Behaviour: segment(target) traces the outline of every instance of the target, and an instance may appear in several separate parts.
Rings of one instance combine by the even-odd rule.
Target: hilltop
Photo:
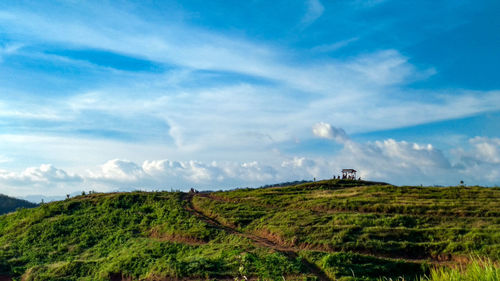
[[[38,204],[32,203],[28,201],[20,199],[13,198],[2,194],[0,194],[0,215],[3,214],[7,213],[12,212],[19,208],[32,208],[38,206]]]
[[[401,276],[410,280],[428,273],[431,267],[466,263],[472,254],[498,261],[500,256],[500,189],[476,187],[401,187],[378,183],[359,181],[329,180],[289,186],[201,193],[161,192],[97,193],[45,204],[33,209],[23,209],[0,217],[0,280],[119,280],[233,280],[237,279],[294,280],[377,280],[381,277],[394,278]]]

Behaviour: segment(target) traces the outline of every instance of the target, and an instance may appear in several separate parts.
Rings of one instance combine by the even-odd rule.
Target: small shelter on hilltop
[[[342,169],[342,179],[351,179],[355,180],[356,178],[356,173],[357,171],[353,169]]]

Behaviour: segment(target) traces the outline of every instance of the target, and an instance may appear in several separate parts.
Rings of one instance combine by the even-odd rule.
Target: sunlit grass
[[[471,262],[467,265],[453,268],[449,267],[438,267],[432,268],[428,276],[424,276],[415,281],[500,281],[500,267],[489,259],[473,258]],[[414,281],[401,278],[382,278],[378,281]]]
[[[422,278],[422,281],[467,281],[496,281],[500,280],[500,268],[488,259],[486,260],[474,259],[472,263],[464,267],[454,268],[443,267],[432,269],[429,277]]]

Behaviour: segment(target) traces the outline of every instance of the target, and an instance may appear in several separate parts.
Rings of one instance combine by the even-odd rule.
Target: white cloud
[[[28,131],[40,123],[29,124],[30,120],[42,121],[45,128],[38,133],[8,132],[0,135],[3,151],[16,151],[16,159],[26,159],[26,166],[48,163],[74,170],[85,183],[119,186],[123,184],[157,186],[266,184],[275,181],[327,176],[346,165],[361,167],[362,175],[398,183],[412,183],[420,177],[451,182],[459,165],[470,167],[487,167],[491,172],[498,163],[498,144],[493,140],[477,139],[470,142],[474,149],[460,154],[460,161],[450,167],[445,156],[436,147],[388,140],[366,144],[350,142],[345,131],[329,124],[339,124],[351,133],[396,128],[473,115],[482,112],[500,110],[500,91],[438,90],[411,90],[403,86],[407,83],[434,75],[435,69],[419,69],[410,63],[411,59],[392,48],[340,59],[323,58],[315,61],[304,61],[285,47],[267,44],[168,21],[159,23],[110,6],[89,10],[84,2],[76,14],[6,10],[0,12],[0,25],[11,37],[29,44],[84,49],[97,49],[149,60],[174,70],[159,74],[119,74],[117,78],[107,70],[101,80],[118,79],[108,83],[83,83],[77,91],[68,91],[53,98],[40,94],[28,102],[16,98],[34,95],[14,92],[0,100],[0,118],[15,120],[10,126]],[[311,125],[320,120],[312,127],[314,136],[334,140],[345,145],[342,153],[330,159],[310,159],[296,155],[276,157],[281,143],[310,136]],[[141,137],[155,130],[155,138],[132,142],[74,135],[76,130],[87,129],[96,131],[109,129],[113,125],[122,126],[123,132],[133,136]],[[310,0],[302,23],[309,25],[323,15],[324,8],[320,1]],[[40,174],[38,184],[47,183],[47,190],[51,191],[49,172],[35,167],[30,175]],[[318,47],[318,51],[335,50],[355,41],[356,37],[335,44]],[[212,75],[208,85],[197,86],[197,75]],[[11,54],[19,51],[22,45],[8,45],[0,53]],[[27,182],[31,178],[14,172],[13,177]],[[493,183],[497,177],[492,171],[487,179]],[[472,169],[462,168],[462,175],[472,174]],[[117,122],[105,125],[102,116]],[[145,127],[154,122],[161,124],[153,129]],[[98,13],[93,21],[81,19]],[[230,79],[218,72],[229,72]],[[34,52],[29,47],[22,52]],[[96,169],[96,163],[106,163]],[[148,160],[168,158],[177,160]],[[372,4],[382,1],[368,1]]]
[[[461,149],[454,152],[460,157],[452,163],[441,151],[430,144],[420,144],[390,139],[365,143],[346,141],[341,151],[330,158],[320,157],[289,157],[282,154],[275,162],[264,163],[256,161],[248,162],[227,161],[223,162],[212,161],[208,162],[190,160],[186,161],[178,161],[165,159],[145,161],[141,164],[132,161],[117,159],[110,160],[90,171],[78,173],[73,173],[45,164],[38,167],[31,167],[19,172],[0,170],[0,193],[18,196],[31,194],[60,195],[86,190],[106,191],[140,189],[154,190],[159,189],[176,189],[187,190],[192,187],[200,189],[215,189],[262,185],[293,180],[306,180],[331,178],[333,174],[338,176],[342,168],[355,168],[363,179],[383,181],[397,184],[453,185],[464,179],[467,184],[479,184],[494,185],[500,183],[500,139],[477,137],[469,140],[472,146],[470,150]]]
[[[420,183],[431,184],[442,184],[450,181],[449,174],[451,166],[448,160],[441,151],[436,149],[430,145],[421,145],[414,143],[410,143],[403,141],[398,142],[392,139],[363,144],[352,142],[346,143],[343,149],[337,159],[341,163],[350,167],[357,167],[360,171],[360,175],[364,178],[389,181],[399,184],[411,183],[416,184]]]
[[[116,159],[108,161],[102,165],[100,171],[96,173],[90,172],[90,177],[96,179],[109,179],[117,181],[133,181],[143,177],[143,172],[142,168],[133,162],[126,160]]]
[[[489,163],[496,164],[500,163],[500,138],[475,137],[469,140],[470,144],[474,146],[473,154],[470,156],[478,161]]]
[[[411,75],[416,73],[414,66],[408,63],[408,59],[395,50],[385,50],[373,54],[363,55],[348,63],[347,67],[355,71],[359,75],[363,75],[361,80],[372,84],[396,84],[407,80]]]
[[[101,19],[99,28],[92,22],[74,21],[67,17],[59,15],[50,18],[23,11],[6,11],[0,14],[0,23],[13,32],[31,36],[36,40],[86,48],[95,48],[152,60],[159,63],[176,65],[179,69],[172,74],[174,80],[179,79],[178,73],[184,73],[180,79],[192,79],[196,69],[221,70],[246,75],[257,76],[277,83],[271,86],[226,82],[202,89],[183,88],[165,89],[170,73],[138,79],[149,83],[143,83],[123,81],[123,85],[99,88],[76,97],[72,94],[67,100],[57,100],[51,109],[51,102],[45,102],[45,109],[42,113],[36,106],[6,104],[11,116],[52,120],[64,119],[87,120],[86,110],[109,113],[118,118],[135,114],[159,117],[169,124],[168,132],[177,146],[191,151],[211,149],[211,143],[221,143],[220,136],[225,136],[224,132],[237,130],[242,127],[252,128],[252,134],[266,135],[278,142],[291,135],[304,133],[314,120],[334,120],[352,132],[394,128],[459,117],[486,111],[500,109],[500,92],[490,91],[479,94],[461,90],[451,93],[442,92],[430,93],[434,98],[428,102],[396,97],[405,97],[422,93],[414,93],[407,89],[401,90],[396,87],[406,82],[422,79],[432,74],[434,70],[420,70],[409,63],[409,59],[396,50],[383,50],[341,60],[324,59],[319,63],[300,63],[298,58],[294,61],[286,49],[280,49],[241,38],[234,38],[180,24],[164,25],[158,29],[158,23],[141,19],[135,15],[108,6],[105,14],[120,15],[111,19]],[[309,1],[310,10],[320,14],[321,2]],[[234,139],[224,139],[223,143],[238,143],[244,138],[237,138],[234,134],[226,136]],[[290,126],[279,125],[291,119],[301,131],[297,132]],[[20,17],[28,19],[22,22],[15,20]],[[284,104],[279,109],[275,108],[276,103]],[[198,125],[204,121],[203,129]],[[186,116],[185,111],[193,112]]]
[[[66,172],[65,170],[59,169],[49,164],[43,164],[38,167],[30,167],[18,173],[5,170],[0,170],[0,193],[17,196],[22,195],[45,193],[48,194],[56,194],[60,195],[65,194],[70,190],[81,184],[85,180],[79,175]]]
[[[476,137],[469,140],[470,145],[472,146],[470,150],[466,150],[462,148],[456,149],[455,148],[454,153],[459,159],[457,167],[462,175],[466,180],[466,183],[472,184],[479,181],[487,181],[498,184],[500,180],[500,138]]]
[[[34,184],[39,183],[60,182],[64,183],[79,182],[83,179],[80,176],[68,173],[49,164],[43,164],[38,167],[31,167],[26,169],[20,173],[9,172],[4,170],[0,170],[0,180],[9,183],[20,183],[24,185]]]
[[[329,124],[324,122],[320,122],[315,124],[314,124],[312,128],[312,131],[314,135],[320,138],[324,138],[334,140],[339,143],[343,143],[350,139],[342,128],[339,128],[333,127]]]

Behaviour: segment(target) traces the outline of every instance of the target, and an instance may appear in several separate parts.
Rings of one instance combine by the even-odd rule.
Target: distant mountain
[[[21,197],[23,199],[30,202],[37,203],[45,202],[46,203],[56,201],[64,200],[67,197],[65,196],[54,196],[36,195],[30,195]],[[79,194],[77,193],[73,193],[75,194],[71,194],[71,196],[75,196]]]
[[[36,204],[29,202],[25,200],[13,198],[2,194],[0,194],[0,215],[14,211],[19,208],[32,208],[38,206],[38,204]]]

